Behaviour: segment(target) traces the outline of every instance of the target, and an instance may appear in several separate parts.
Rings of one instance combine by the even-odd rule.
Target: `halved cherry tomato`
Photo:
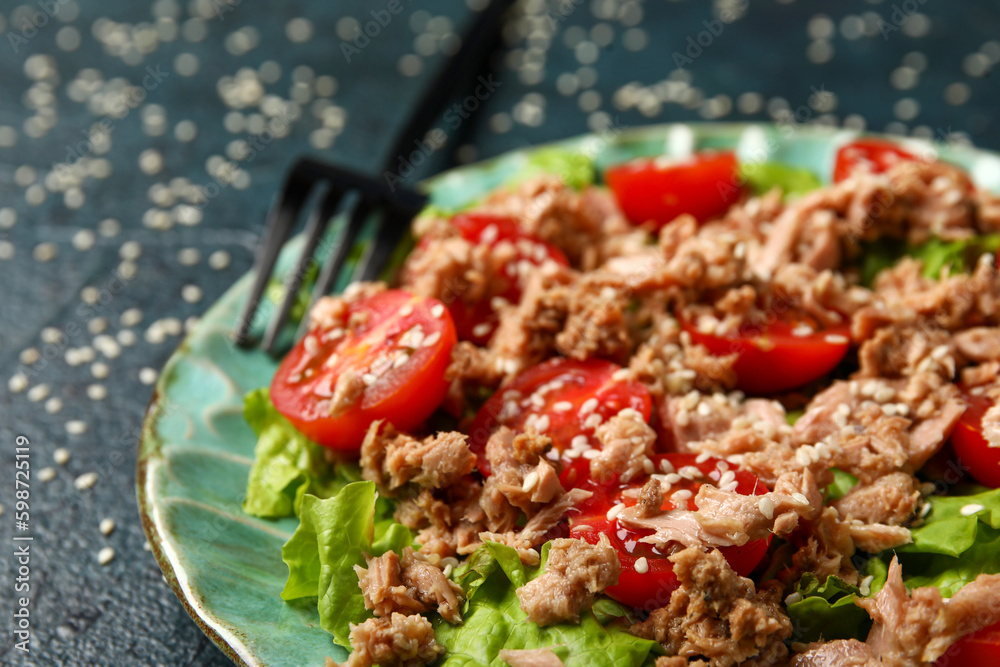
[[[585,439],[588,447],[599,447],[593,432],[600,423],[627,408],[636,409],[648,421],[651,414],[651,396],[645,386],[632,380],[615,379],[615,373],[622,368],[606,360],[594,359],[580,361],[563,358],[555,358],[525,370],[500,389],[484,403],[470,426],[470,449],[479,455],[479,469],[485,475],[490,475],[490,466],[484,455],[486,443],[492,432],[503,424],[522,433],[530,424],[537,431],[551,437],[554,449],[561,453],[565,463],[571,463],[584,447],[578,446],[574,455],[574,439]]]
[[[776,320],[763,329],[752,328],[729,335],[718,335],[701,331],[695,323],[682,320],[682,327],[690,334],[692,342],[703,345],[714,355],[723,356],[735,353],[739,355],[734,365],[737,376],[737,387],[746,393],[756,395],[777,393],[800,387],[824,376],[836,367],[848,352],[850,328],[848,324],[817,330],[802,322],[794,324],[784,320]]]
[[[369,426],[374,420],[386,419],[401,430],[410,430],[422,423],[439,405],[448,389],[444,375],[456,337],[451,315],[438,300],[416,297],[402,290],[388,290],[360,300],[349,306],[348,316],[364,322],[353,329],[311,330],[284,359],[273,380],[270,392],[275,407],[300,431],[321,445],[344,451],[357,452]],[[338,414],[331,414],[331,401],[339,378],[348,372],[356,377],[357,398]]]
[[[454,320],[459,338],[481,345],[487,342],[498,324],[495,299],[499,298],[509,303],[519,303],[527,274],[547,261],[552,261],[565,267],[570,263],[561,249],[521,231],[516,221],[510,218],[484,213],[464,213],[455,216],[451,221],[465,239],[475,244],[482,244],[494,249],[504,242],[514,247],[514,259],[504,267],[503,275],[498,277],[498,284],[491,286],[489,297],[471,303],[463,299],[461,293],[448,306]]]
[[[731,152],[704,152],[678,162],[645,159],[637,160],[609,168],[605,173],[605,180],[616,196],[622,210],[630,221],[637,224],[653,221],[658,228],[668,224],[682,214],[691,214],[701,223],[721,215],[740,197],[738,166],[735,154]]]
[[[870,173],[883,173],[900,161],[917,160],[917,156],[901,148],[896,144],[888,141],[877,139],[861,139],[841,147],[837,152],[833,178],[834,182],[843,181],[856,171],[862,171]]]
[[[617,518],[608,519],[607,512],[616,504],[635,505],[637,492],[649,480],[647,475],[623,485],[616,482],[600,484],[589,477],[589,461],[579,460],[560,475],[564,488],[577,487],[593,492],[592,496],[578,507],[580,513],[573,515],[569,536],[597,544],[602,533],[606,535],[618,553],[621,569],[620,582],[604,591],[611,597],[632,607],[651,609],[665,606],[679,583],[668,558],[674,551],[662,551],[653,545],[638,540],[653,533],[648,530],[636,530],[623,526]],[[674,478],[664,496],[663,510],[684,509],[693,511],[697,509],[693,499],[703,483],[717,484],[729,468],[729,463],[713,458],[698,462],[698,455],[671,453],[652,456],[658,474],[675,473],[688,466],[696,467],[704,476],[701,481]],[[742,546],[722,547],[720,551],[738,574],[748,576],[764,557],[770,542],[770,537],[751,541]],[[764,495],[768,488],[748,471],[732,470],[736,492],[745,495]],[[646,572],[637,571],[636,562],[645,557]],[[683,491],[687,499],[677,498],[676,494]],[[661,479],[662,488],[667,489],[665,480]]]
[[[951,444],[963,466],[973,478],[985,485],[995,488],[1000,487],[1000,448],[991,446],[982,433],[982,420],[985,413],[993,404],[992,400],[984,396],[974,396],[966,394],[969,406],[953,430],[951,436]]]
[[[996,665],[1000,663],[1000,623],[996,623],[962,638],[948,648],[944,655],[934,663],[935,667],[955,667]]]

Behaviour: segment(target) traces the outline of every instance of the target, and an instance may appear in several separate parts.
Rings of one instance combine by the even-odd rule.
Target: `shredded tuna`
[[[917,482],[912,475],[900,471],[880,477],[868,484],[860,484],[854,487],[843,497],[831,503],[845,520],[860,520],[866,523],[884,523],[892,525],[902,525],[913,515],[920,498]]]
[[[649,471],[652,462],[649,458],[654,452],[654,448],[657,438],[656,432],[648,425],[638,411],[629,409],[620,412],[603,423],[596,430],[595,435],[600,444],[600,452],[590,461],[590,471],[593,478],[601,482],[609,481],[616,476],[623,483]]]
[[[618,582],[620,567],[616,551],[602,534],[600,543],[594,545],[580,540],[565,538],[552,541],[544,573],[516,591],[522,609],[533,623],[543,626],[561,622],[578,622],[582,611],[589,608],[595,595]]]
[[[849,525],[851,538],[858,549],[871,553],[877,553],[913,542],[909,529],[902,526],[896,526],[874,523],[863,523],[855,521]]]
[[[476,456],[468,449],[467,436],[458,432],[443,432],[418,440],[409,435],[396,432],[392,425],[380,420],[373,422],[367,433],[361,448],[361,462],[363,478],[377,483],[387,494],[410,482],[421,487],[442,488],[453,484],[470,473],[475,468]]]
[[[377,558],[366,556],[367,569],[355,566],[365,601],[365,607],[373,611],[376,616],[385,617],[397,612],[405,614],[422,613],[434,608],[447,622],[456,623],[461,621],[459,606],[462,589],[446,578],[441,569],[431,564],[421,555],[408,547],[403,550],[402,561],[392,550]]]
[[[867,610],[874,623],[864,644],[855,640],[840,640],[813,646],[806,652],[795,657],[791,663],[792,667],[824,667],[843,664],[871,667],[919,667],[933,662],[942,656],[952,644],[963,636],[1000,621],[1000,575],[981,575],[965,586],[948,601],[944,601],[937,587],[920,587],[908,593],[904,585],[898,560],[894,558],[890,566],[887,582],[876,597],[858,600],[857,604]],[[834,662],[842,657],[849,659],[846,663]]]
[[[777,589],[757,590],[751,580],[737,575],[718,550],[705,551],[699,547],[690,547],[670,556],[680,587],[674,591],[667,606],[652,611],[648,620],[630,627],[633,634],[660,642],[668,655],[707,657],[709,667],[732,667],[753,659],[760,665],[777,664],[788,654],[784,642],[792,633],[792,623],[781,609]]]
[[[978,363],[993,361],[1000,361],[1000,327],[976,327],[955,333],[953,343],[958,352],[967,360]]]
[[[485,515],[479,503],[481,486],[470,482],[466,484],[457,484],[447,489],[443,499],[438,499],[430,489],[421,489],[416,496],[401,499],[396,508],[395,519],[408,528],[417,532],[415,542],[421,545],[421,553],[445,557],[471,553],[480,543],[478,535],[484,529]]]
[[[415,667],[431,664],[445,651],[436,641],[433,627],[427,619],[419,615],[406,615],[399,613],[392,613],[390,617],[372,618],[358,625],[351,625],[350,640],[353,651],[343,667]]]
[[[504,649],[499,652],[499,658],[512,667],[564,667],[563,661],[549,648],[524,650]]]
[[[653,530],[653,534],[639,540],[665,549],[674,543],[686,546],[741,546],[750,541],[766,537],[772,534],[787,535],[795,529],[800,517],[811,519],[819,515],[823,501],[812,474],[807,471],[803,473],[789,473],[780,479],[775,491],[759,496],[726,491],[709,484],[702,485],[694,499],[697,511],[682,509],[669,510],[653,516],[646,516],[649,512],[649,506],[627,508],[618,515],[621,524],[636,529]]]
[[[340,328],[349,328],[349,308],[351,304],[370,297],[385,290],[385,283],[377,282],[359,282],[351,284],[341,295],[321,297],[312,308],[309,313],[309,324],[310,330],[327,331]]]

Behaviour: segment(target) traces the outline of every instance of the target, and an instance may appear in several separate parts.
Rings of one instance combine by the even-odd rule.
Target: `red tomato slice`
[[[741,196],[736,155],[731,152],[706,152],[695,155],[684,161],[664,164],[657,160],[638,160],[609,168],[604,175],[606,182],[616,196],[622,210],[630,221],[638,225],[652,220],[658,228],[671,222],[682,214],[691,214],[701,223],[721,215]]]
[[[972,396],[967,394],[968,408],[951,433],[951,442],[956,454],[969,474],[979,482],[993,488],[1000,488],[1000,448],[991,447],[982,433],[982,420],[985,412],[993,405],[993,401],[984,396]]]
[[[862,139],[841,147],[837,152],[833,178],[834,182],[840,182],[846,179],[856,170],[864,171],[870,173],[883,173],[900,161],[917,160],[918,157],[891,142],[877,139]]]
[[[443,400],[447,387],[444,375],[456,337],[451,315],[438,300],[416,297],[402,290],[388,290],[358,301],[349,307],[348,316],[355,316],[365,322],[351,330],[311,330],[285,358],[272,381],[270,393],[275,407],[300,431],[321,445],[344,451],[357,452],[369,426],[374,420],[386,419],[401,430],[411,430],[423,422]],[[363,386],[357,400],[339,415],[331,415],[331,401],[338,378],[348,372],[355,374]]]
[[[996,665],[1000,663],[1000,623],[997,623],[962,638],[948,648],[944,655],[934,663],[934,667],[955,667]]]
[[[702,332],[693,323],[682,320],[682,326],[691,336],[692,342],[703,345],[714,355],[723,356],[735,353],[739,355],[734,365],[737,376],[737,387],[746,393],[756,395],[777,393],[797,388],[822,377],[834,369],[846,355],[849,347],[850,325],[845,324],[799,335],[808,325],[801,322],[794,324],[781,320],[770,323],[764,331],[755,329],[722,336]]]
[[[475,244],[483,244],[496,249],[502,242],[514,245],[515,259],[504,267],[504,274],[499,279],[501,283],[493,289],[489,298],[470,303],[462,299],[460,294],[449,306],[457,329],[459,339],[472,341],[478,345],[486,344],[499,322],[494,300],[498,297],[509,303],[519,303],[528,273],[549,260],[563,266],[569,266],[568,259],[559,248],[521,231],[516,221],[510,218],[483,213],[463,213],[454,217],[451,222],[459,231],[462,237]]]
[[[636,505],[634,491],[642,487],[649,478],[632,479],[628,484],[599,484],[589,477],[589,462],[581,460],[565,470],[560,478],[565,488],[580,487],[594,494],[579,507],[579,513],[573,516],[570,536],[596,544],[604,533],[618,552],[621,569],[620,582],[604,591],[611,597],[631,606],[650,610],[667,605],[671,594],[679,585],[668,557],[674,552],[663,552],[653,545],[638,541],[653,531],[627,529],[616,519],[608,519],[607,513],[615,504]],[[693,466],[717,485],[730,464],[712,457],[699,463],[697,454],[655,454],[653,461],[658,471],[676,472],[687,466]],[[740,547],[724,547],[719,550],[738,574],[748,576],[764,557],[770,542],[770,537],[752,541]],[[697,510],[693,498],[703,483],[682,478],[672,482],[664,497],[663,510],[682,509]],[[764,495],[769,489],[751,473],[733,469],[736,492],[745,495]],[[640,558],[645,558],[645,572],[637,571],[636,565]],[[676,493],[684,491],[686,498],[678,498]]]
[[[554,450],[561,452],[564,463],[571,463],[584,447],[578,447],[572,452],[574,438],[585,438],[589,447],[600,447],[594,433],[599,424],[626,408],[636,409],[648,423],[651,413],[651,396],[645,386],[635,381],[615,379],[615,373],[622,368],[606,360],[594,359],[579,361],[563,358],[555,358],[525,370],[487,400],[477,414],[470,427],[470,448],[479,455],[479,470],[488,477],[490,466],[484,455],[486,443],[492,432],[503,424],[521,433],[530,425],[552,438]]]

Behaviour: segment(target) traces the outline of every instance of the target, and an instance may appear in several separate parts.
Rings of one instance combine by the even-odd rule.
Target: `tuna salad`
[[[412,224],[413,245],[387,282],[355,283],[338,296],[323,297],[309,313],[309,331],[282,361],[271,386],[247,394],[244,414],[258,438],[243,509],[260,518],[298,517],[298,528],[281,551],[289,575],[281,597],[291,604],[313,606],[349,667],[416,665],[609,665],[794,667],[1000,664],[1000,275],[1000,197],[978,187],[963,169],[880,139],[862,139],[839,148],[829,184],[795,165],[741,161],[730,151],[705,151],[682,159],[642,158],[597,171],[586,157],[546,148],[517,177],[463,210],[426,209]]]

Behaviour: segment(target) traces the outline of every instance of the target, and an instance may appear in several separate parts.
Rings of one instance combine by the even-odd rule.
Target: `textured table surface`
[[[478,2],[400,0],[402,9],[384,27],[369,23],[388,3],[383,0],[288,1],[208,0],[115,3],[92,0],[50,0],[0,4],[0,495],[2,665],[224,665],[229,663],[186,616],[145,547],[134,494],[137,434],[157,371],[180,340],[183,328],[248,268],[266,209],[287,165],[304,152],[373,170],[400,120]],[[463,161],[603,127],[698,119],[816,122],[1000,147],[1000,88],[989,74],[1000,58],[1000,11],[992,2],[846,0],[820,13],[815,3],[800,1],[532,0],[520,3],[506,31],[507,52],[478,115],[448,130]],[[30,527],[16,530],[14,454],[18,434],[30,442]],[[31,597],[31,654],[15,651],[12,600]],[[29,592],[15,592],[15,535],[32,535]],[[273,140],[259,140],[264,127],[277,130]],[[359,27],[376,36],[354,42]]]

